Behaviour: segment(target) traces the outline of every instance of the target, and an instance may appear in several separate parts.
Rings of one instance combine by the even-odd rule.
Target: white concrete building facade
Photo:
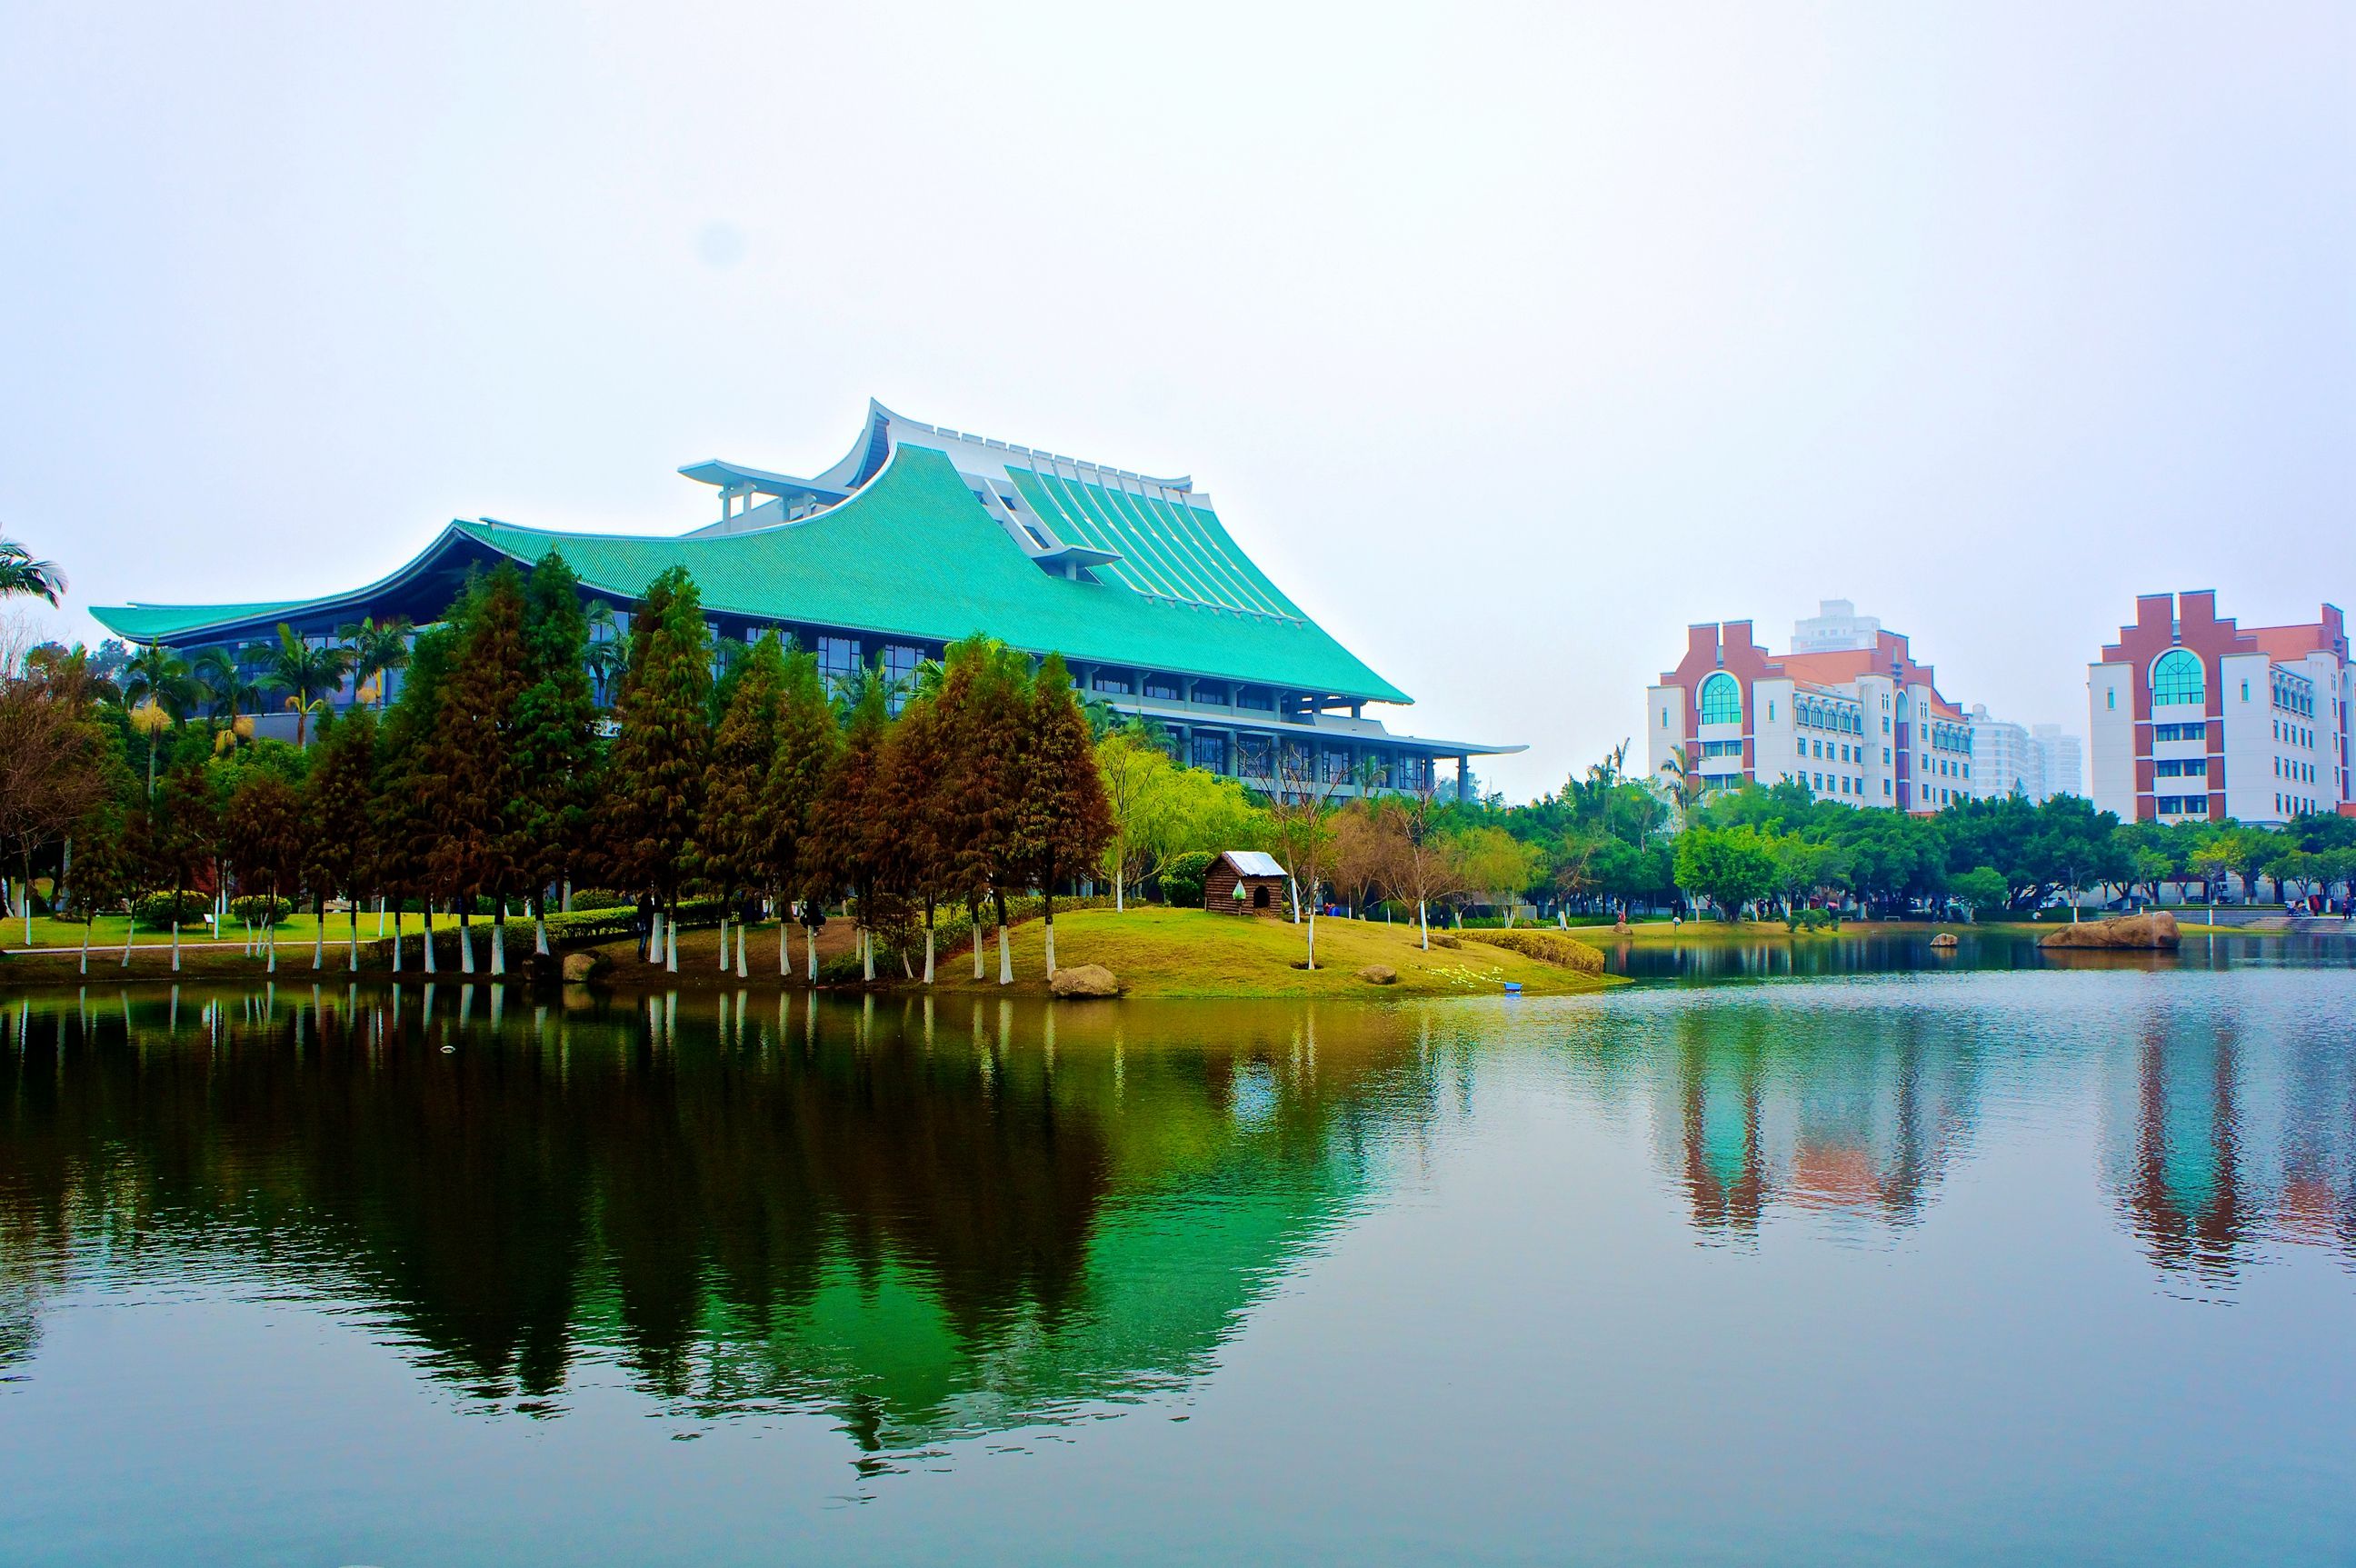
[[[1647,767],[1655,778],[1681,764],[1708,790],[1796,780],[1822,798],[1862,807],[1930,812],[1971,796],[1975,766],[1969,719],[1936,689],[1933,670],[1912,661],[1904,636],[1877,629],[1871,647],[1775,656],[1754,640],[1750,621],[1691,626],[1685,659],[1646,692]]]
[[[2277,826],[2301,815],[2347,810],[2351,802],[2350,710],[2356,690],[2342,612],[2326,604],[2315,623],[2245,628],[2216,615],[2213,591],[2139,596],[2136,620],[2087,668],[2094,802],[2126,821],[2231,820]]]

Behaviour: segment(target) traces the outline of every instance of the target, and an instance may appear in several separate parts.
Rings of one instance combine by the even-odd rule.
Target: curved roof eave
[[[359,587],[314,598],[227,607],[133,604],[118,607],[91,607],[91,615],[133,641],[181,643],[207,639],[247,626],[264,627],[342,607],[356,607],[397,590],[429,572],[446,550],[457,542],[487,543],[455,521],[445,525],[418,555],[386,576]],[[136,615],[124,612],[186,610],[193,614],[228,609],[238,613],[160,628],[146,624],[142,631],[132,628],[145,625]]]

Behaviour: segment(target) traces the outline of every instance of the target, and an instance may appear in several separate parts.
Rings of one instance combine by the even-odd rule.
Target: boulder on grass
[[[1357,978],[1367,983],[1376,985],[1389,985],[1395,983],[1398,978],[1396,970],[1390,966],[1380,964],[1370,964],[1360,969],[1357,972]]]
[[[2174,950],[2179,946],[2180,935],[2175,915],[2165,910],[2061,927],[2040,940],[2040,948],[2140,950]]]
[[[1119,986],[1112,972],[1101,965],[1092,963],[1058,968],[1051,982],[1051,991],[1059,998],[1118,997]]]
[[[585,982],[594,976],[603,963],[598,954],[587,951],[574,951],[563,955],[562,962],[562,974],[564,981],[571,983]]]

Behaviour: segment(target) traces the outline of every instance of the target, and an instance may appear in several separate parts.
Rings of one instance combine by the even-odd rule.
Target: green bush
[[[1559,932],[1533,927],[1509,930],[1487,929],[1477,940],[1486,945],[1501,948],[1546,962],[1587,972],[1600,972],[1603,967],[1603,956],[1598,950]]]
[[[274,898],[263,896],[245,896],[230,900],[229,912],[233,920],[244,925],[274,926],[284,922],[294,910],[291,901],[283,897]]]
[[[1205,884],[1208,870],[1218,859],[1217,853],[1206,851],[1193,851],[1175,855],[1162,875],[1162,886],[1165,902],[1172,907],[1201,908],[1205,896]]]
[[[201,921],[209,909],[211,901],[206,895],[184,891],[177,896],[167,891],[142,895],[133,902],[133,915],[138,924],[150,927],[168,926],[177,921],[183,926]]]
[[[576,889],[572,896],[572,914],[623,908],[635,909],[635,900],[612,890],[593,888],[589,889]]]

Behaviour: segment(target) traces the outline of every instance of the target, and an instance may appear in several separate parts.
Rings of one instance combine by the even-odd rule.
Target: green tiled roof
[[[1243,554],[1211,511],[1022,469],[1014,476],[1027,503],[1069,541],[1097,543],[1123,556],[1093,584],[1055,577],[1033,564],[977,500],[944,453],[904,442],[886,468],[844,501],[804,521],[735,533],[661,537],[570,534],[485,521],[455,523],[449,532],[527,564],[558,547],[589,589],[619,600],[634,599],[662,569],[683,564],[697,580],[708,610],[749,620],[833,627],[943,643],[981,630],[1031,652],[1060,651],[1069,660],[1141,668],[1376,701],[1410,701],[1300,612]],[[168,639],[243,619],[286,615],[317,600],[261,606],[112,607],[94,613],[126,637]],[[356,616],[371,589],[334,597]],[[380,586],[415,577],[426,564],[423,557]]]
[[[314,601],[292,600],[211,606],[144,605],[97,607],[91,613],[104,625],[129,640],[140,642],[171,639],[196,628],[224,623],[275,618],[301,609]]]

